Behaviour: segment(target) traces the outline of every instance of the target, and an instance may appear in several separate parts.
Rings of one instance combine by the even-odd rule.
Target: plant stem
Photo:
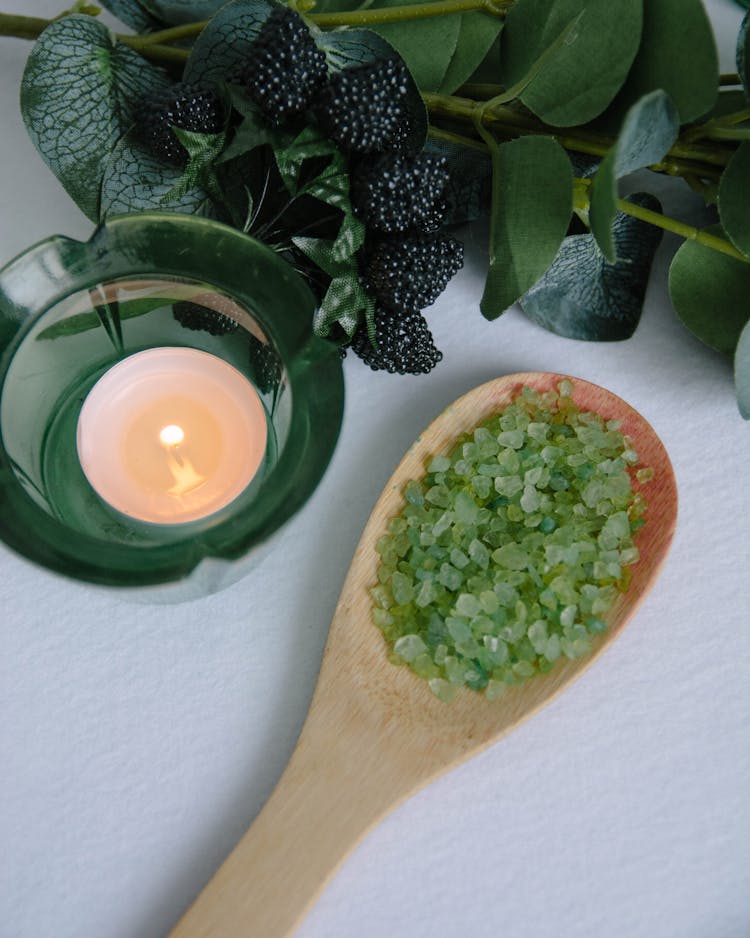
[[[750,258],[741,253],[727,240],[662,214],[634,204],[623,199],[617,199],[618,210],[654,226],[694,241],[742,262],[750,263]],[[487,152],[489,147],[479,141],[455,133],[430,126],[429,135],[434,138]],[[587,191],[591,184],[591,180],[574,178],[574,193],[576,201],[576,209],[588,211]]]
[[[417,19],[456,13],[478,11],[503,18],[512,4],[512,0],[433,0],[430,2],[384,8],[355,10],[349,12],[310,14],[306,17],[321,28],[330,28],[344,26],[366,25]]]
[[[523,133],[535,133],[553,136],[564,148],[596,156],[605,156],[614,144],[614,138],[581,128],[568,129],[552,127],[543,123],[532,115],[504,106],[494,106],[484,112],[483,121],[499,131],[511,136]],[[681,176],[687,173],[705,178],[718,179],[732,155],[732,151],[717,147],[696,146],[678,141],[663,160],[652,167],[655,171]],[[476,102],[470,99],[424,92],[423,98],[430,114],[475,124],[476,116]]]
[[[127,37],[131,40],[129,44],[134,48],[141,52],[146,48],[153,45],[173,42],[199,35],[207,24],[209,20],[204,20],[185,24],[143,35]],[[124,37],[118,37],[121,42]]]
[[[738,86],[742,84],[742,81],[740,77],[737,73],[725,73],[720,75],[720,86]]]

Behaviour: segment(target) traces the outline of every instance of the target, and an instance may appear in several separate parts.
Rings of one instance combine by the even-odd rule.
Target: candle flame
[[[163,427],[159,435],[160,441],[166,446],[176,446],[183,442],[185,435],[183,429],[177,425],[172,424]]]

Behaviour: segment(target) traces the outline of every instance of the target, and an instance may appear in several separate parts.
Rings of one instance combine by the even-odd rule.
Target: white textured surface
[[[331,468],[309,505],[289,525],[272,555],[247,578],[217,596],[175,607],[130,605],[108,594],[53,577],[0,548],[1,693],[0,938],[154,938],[164,935],[257,813],[283,768],[307,710],[327,629],[351,554],[379,489],[411,440],[451,399],[492,376],[525,369],[566,371],[611,388],[645,414],[665,442],[674,463],[682,502],[677,537],[662,577],[620,640],[575,687],[503,742],[419,794],[382,823],[354,852],[299,930],[299,938],[441,938],[513,936],[517,938],[746,938],[750,933],[750,671],[749,428],[736,414],[729,363],[699,344],[682,328],[669,306],[664,277],[674,240],[662,245],[638,334],[628,343],[590,345],[545,334],[516,311],[489,325],[478,312],[483,260],[480,233],[468,231],[469,263],[429,315],[445,360],[430,377],[413,379],[371,373],[352,360],[346,362],[348,400],[343,431]],[[17,114],[17,93],[27,43],[0,39],[0,263],[51,232],[86,237],[91,230],[35,154]],[[729,0],[711,0],[727,71],[740,12]],[[57,12],[57,3],[33,0],[23,12],[37,16]],[[685,205],[672,194],[666,206]]]

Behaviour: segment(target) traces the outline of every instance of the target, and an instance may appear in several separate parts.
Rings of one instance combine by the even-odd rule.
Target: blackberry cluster
[[[142,140],[149,150],[166,161],[183,167],[188,161],[188,153],[171,128],[200,133],[218,133],[223,129],[225,115],[222,101],[212,89],[198,88],[186,83],[179,83],[155,93],[142,101],[136,117],[138,130]]]
[[[418,312],[432,304],[443,291],[452,277],[463,265],[463,245],[454,238],[422,235],[384,239],[376,243],[367,253],[362,272],[362,278],[370,291],[385,308],[404,314]]]
[[[411,157],[395,153],[387,153],[361,162],[352,174],[351,195],[356,212],[365,222],[368,227],[384,233],[401,233],[413,228],[425,233],[437,231],[445,218],[447,205],[443,196],[450,179],[446,159],[426,154]]]
[[[370,342],[365,324],[360,325],[351,341],[351,348],[360,359],[373,370],[384,370],[390,373],[409,374],[427,374],[443,358],[442,354],[436,347],[425,319],[419,312],[398,313],[378,307],[375,312],[375,346]]]
[[[329,136],[344,150],[365,153],[373,153],[392,148],[403,139],[408,125],[407,95],[409,73],[401,59],[389,58],[344,69],[332,77],[316,101],[316,111],[319,122]]]
[[[215,336],[225,335],[235,331],[238,327],[238,322],[232,318],[202,305],[187,301],[179,301],[173,304],[173,318],[184,327],[196,331],[205,331]]]
[[[292,116],[302,112],[325,82],[327,75],[326,55],[320,50],[299,14],[285,6],[274,10],[264,24],[252,47],[253,59],[242,77],[249,93],[271,124],[279,125]]]
[[[277,388],[281,379],[281,363],[278,355],[273,347],[269,344],[263,343],[254,336],[249,335],[249,361],[254,381],[261,393],[271,393]]]

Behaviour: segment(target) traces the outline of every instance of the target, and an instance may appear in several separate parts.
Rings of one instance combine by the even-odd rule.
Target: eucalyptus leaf
[[[141,5],[153,16],[165,23],[176,25],[208,19],[215,14],[226,0],[140,0]]]
[[[455,49],[452,57],[438,89],[440,93],[451,94],[467,81],[484,60],[499,35],[504,21],[499,17],[493,17],[477,11],[465,13],[460,16],[460,28]]]
[[[592,183],[591,189],[589,218],[591,230],[607,260],[614,262],[616,258],[612,225],[616,215],[617,189],[617,180],[630,173],[660,161],[675,141],[679,132],[679,115],[673,102],[665,92],[657,90],[646,95],[630,108],[615,144],[601,163]]]
[[[178,167],[166,164],[144,149],[132,135],[127,135],[115,148],[106,166],[101,187],[101,219],[114,215],[140,211],[165,209],[165,198],[170,197],[168,207],[169,211],[200,214],[207,212],[209,200],[206,191],[198,185],[180,193],[178,197],[173,196],[183,180],[183,171]]]
[[[743,86],[746,95],[750,97],[750,11],[743,19],[738,35],[736,51],[736,58],[737,70]]]
[[[644,95],[656,89],[662,89],[672,97],[679,111],[681,123],[691,122],[710,111],[716,99],[719,87],[719,72],[717,51],[710,22],[702,0],[645,0],[642,40],[632,67],[625,83],[607,116],[606,126],[612,128],[618,126],[625,112]]]
[[[744,254],[750,256],[750,200],[748,196],[750,192],[750,140],[740,145],[731,158],[721,178],[718,193],[718,206],[723,229],[734,245]]]
[[[734,359],[735,375],[735,382],[739,409],[742,416],[745,420],[750,420],[750,321],[743,329],[738,341]]]
[[[448,206],[446,224],[461,224],[472,221],[489,214],[491,199],[492,163],[484,149],[475,149],[458,145],[452,142],[430,137],[427,142],[424,152],[446,159],[449,180],[444,197]]]
[[[480,308],[487,319],[496,319],[535,283],[555,258],[565,235],[572,213],[572,167],[564,150],[551,137],[527,136],[492,148],[492,199],[490,241],[490,265]]]
[[[252,54],[252,47],[266,20],[276,5],[266,0],[232,0],[213,16],[195,41],[184,71],[184,80],[197,85],[224,80],[234,81],[245,69]]]
[[[119,43],[104,25],[88,16],[72,15],[54,22],[44,30],[29,56],[21,85],[21,110],[29,135],[45,161],[81,210],[94,222],[99,218],[100,190],[104,171],[114,147],[132,122],[134,104],[142,97],[170,83],[165,75],[128,47]]]
[[[363,64],[379,61],[398,56],[397,51],[381,36],[371,30],[348,29],[321,34],[316,38],[317,44],[325,52],[329,67],[335,71]],[[426,139],[428,123],[426,110],[418,86],[410,74],[408,81],[407,109],[409,118],[409,132],[405,145],[414,152],[421,150]]]
[[[661,238],[661,230],[621,212],[616,215],[613,231],[619,260],[614,264],[607,261],[591,234],[573,235],[565,238],[558,255],[550,268],[521,301],[522,308],[528,317],[550,331],[569,338],[596,341],[616,341],[630,338],[639,322],[653,256]],[[658,200],[646,193],[637,193],[627,200],[655,211],[661,209]]]
[[[140,33],[160,28],[164,24],[146,10],[137,0],[99,0],[103,6],[124,23]]]
[[[741,332],[750,317],[750,264],[736,259],[693,241],[685,241],[673,258],[669,273],[669,291],[672,302],[681,320],[694,335],[707,345],[727,355],[733,354]],[[720,236],[724,233],[720,226],[713,226],[707,231]]]
[[[581,18],[574,33],[521,94],[522,102],[546,122],[555,126],[572,126],[588,122],[602,112],[617,94],[626,77],[637,51],[641,33],[642,0],[516,0],[507,15],[501,37],[500,64],[503,84],[508,87],[518,84],[541,56],[577,17]]]

